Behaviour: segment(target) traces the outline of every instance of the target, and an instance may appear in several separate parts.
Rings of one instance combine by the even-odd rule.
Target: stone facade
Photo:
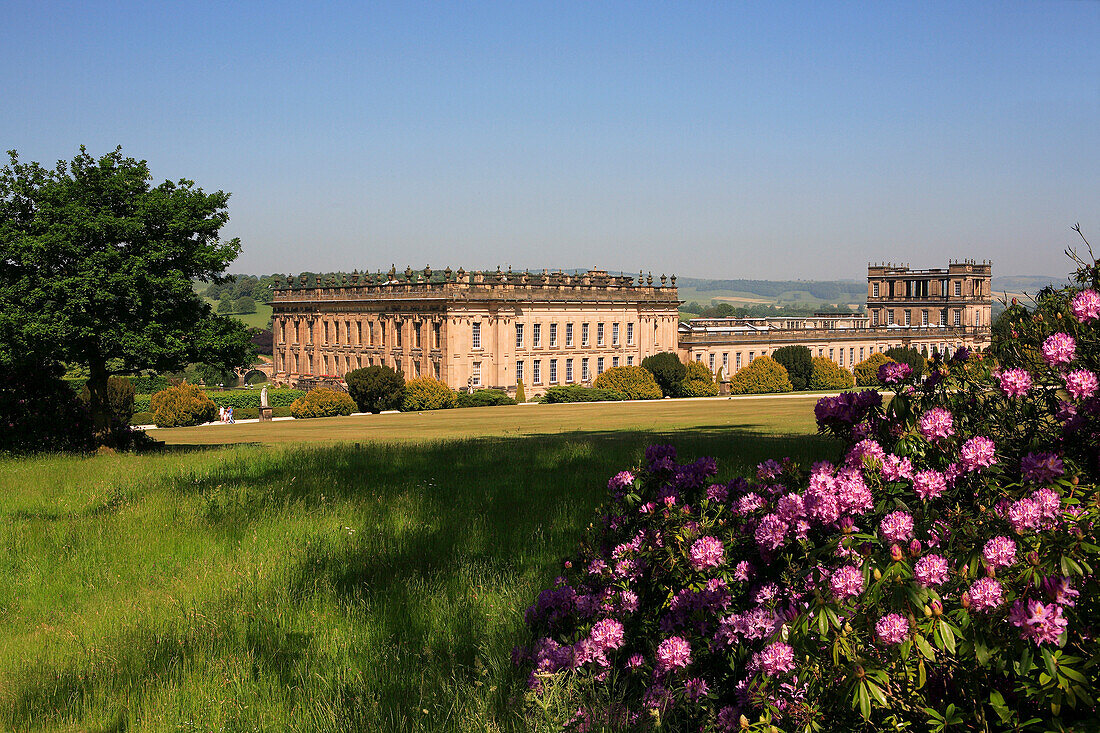
[[[441,276],[427,268],[421,272],[353,276],[337,281],[303,283],[292,278],[274,294],[273,307],[275,381],[293,384],[311,384],[324,377],[338,377],[355,368],[383,364],[401,371],[407,379],[430,375],[455,388],[501,388],[513,394],[520,379],[529,398],[556,384],[591,384],[603,369],[640,363],[647,355],[677,349],[678,298],[674,278],[615,277],[600,269],[577,275],[561,273],[474,273],[445,271]]]

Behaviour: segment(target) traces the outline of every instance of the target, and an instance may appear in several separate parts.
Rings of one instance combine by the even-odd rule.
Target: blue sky
[[[148,160],[157,179],[189,177],[205,188],[232,191],[228,235],[241,237],[244,251],[232,270],[258,272],[432,266],[598,267],[702,277],[863,278],[867,260],[907,261],[916,266],[941,266],[951,257],[991,258],[995,274],[1065,274],[1076,221],[1100,243],[1100,2],[874,3],[224,3],[68,3],[7,1],[0,36],[0,143],[42,163],[72,157],[81,143],[100,154],[120,143],[127,154]]]

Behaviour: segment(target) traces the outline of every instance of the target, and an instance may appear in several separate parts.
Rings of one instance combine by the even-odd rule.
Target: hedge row
[[[220,392],[209,392],[208,395],[215,404],[221,407],[246,408],[260,408],[260,390],[252,390],[239,390]],[[296,400],[304,396],[306,392],[300,390],[284,388],[268,389],[269,407],[288,407]]]
[[[622,401],[624,398],[622,394],[612,390],[596,388],[588,388],[578,385],[563,385],[549,388],[542,398],[542,403],[550,404],[561,403],[591,402],[608,401]]]

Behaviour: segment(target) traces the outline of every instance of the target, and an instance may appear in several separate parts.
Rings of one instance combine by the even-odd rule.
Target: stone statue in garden
[[[263,408],[269,407],[268,398],[268,389],[266,385],[261,389],[260,400],[260,406]]]

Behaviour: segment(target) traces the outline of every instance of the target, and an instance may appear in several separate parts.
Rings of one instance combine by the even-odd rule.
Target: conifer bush
[[[201,387],[186,382],[176,386],[169,387],[153,395],[150,400],[150,410],[153,415],[153,422],[158,427],[181,427],[197,425],[213,421],[217,413],[217,407]]]
[[[311,390],[293,402],[290,407],[290,414],[297,419],[303,419],[351,415],[356,409],[356,403],[348,394],[324,387],[319,387]]]
[[[390,367],[381,365],[375,365],[346,372],[344,378],[349,394],[361,412],[378,413],[385,410],[397,410],[402,406],[405,394],[405,381],[403,375]]]
[[[809,387],[813,369],[812,354],[809,348],[801,345],[789,345],[775,350],[771,356],[787,370],[789,378],[795,391],[805,390]]]
[[[651,372],[664,396],[678,397],[679,388],[686,376],[686,367],[675,352],[662,352],[642,359],[641,366]]]
[[[447,409],[455,407],[456,393],[441,381],[430,377],[422,377],[409,381],[406,385],[406,389],[402,407],[402,411],[414,411]]]
[[[627,400],[638,400],[661,399],[662,391],[652,373],[642,366],[621,366],[609,369],[598,376],[594,383],[595,388],[613,391],[619,393]]]
[[[672,446],[650,446],[641,465],[610,478],[605,509],[552,585],[537,596],[524,618],[532,636],[513,656],[527,676],[527,709],[535,729],[807,732],[848,730],[1097,731],[1100,688],[1100,546],[1096,536],[1100,499],[1100,264],[1082,262],[1073,287],[1041,291],[1035,311],[1017,317],[1011,342],[997,344],[1000,364],[964,349],[932,363],[926,380],[906,365],[888,362],[877,372],[895,395],[888,403],[873,389],[820,399],[814,411],[821,430],[839,438],[837,460],[803,467],[788,459],[764,461],[753,476],[718,483],[713,459],[678,464]]]
[[[769,356],[761,356],[754,359],[751,363],[734,373],[730,381],[730,394],[756,394],[792,392],[793,388],[785,368]]]
[[[525,395],[523,381],[519,380],[517,383],[517,388],[515,400],[517,404],[526,402],[526,397]]]
[[[879,371],[881,367],[888,363],[894,363],[894,360],[881,353],[873,353],[868,358],[856,364],[853,370],[857,386],[864,387],[871,387],[880,386],[883,384],[879,380]]]
[[[808,387],[813,390],[826,390],[849,389],[855,386],[855,379],[853,373],[847,369],[838,365],[830,359],[823,357],[813,357],[812,362],[812,370]]]

